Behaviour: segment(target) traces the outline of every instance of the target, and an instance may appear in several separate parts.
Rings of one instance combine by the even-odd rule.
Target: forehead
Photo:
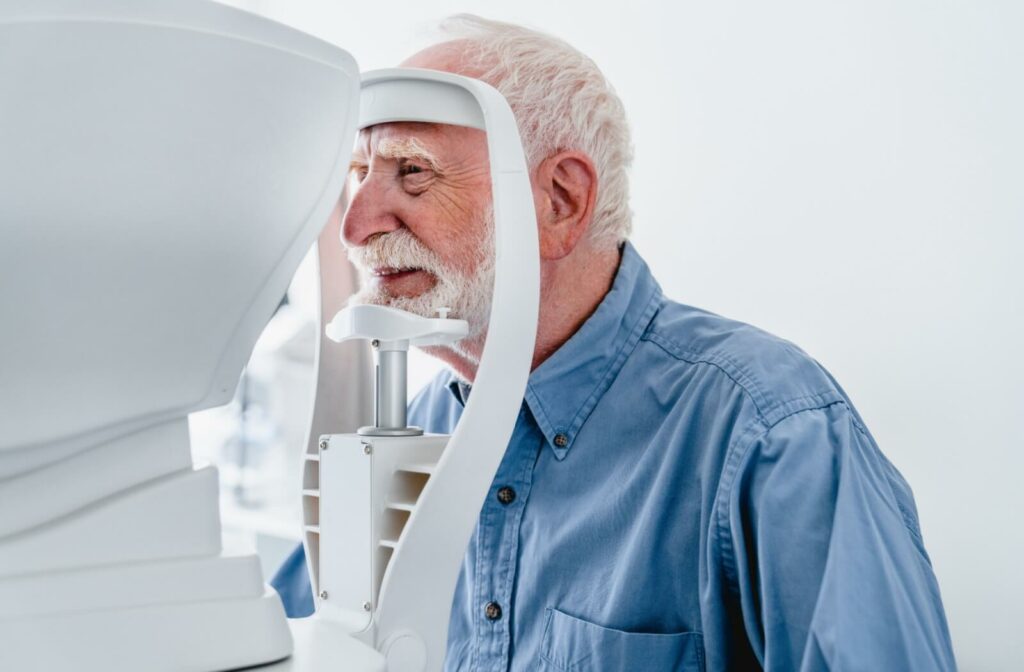
[[[467,39],[458,39],[432,45],[411,56],[401,63],[400,67],[411,67],[438,70],[475,78],[479,78],[483,73],[484,63],[473,63],[475,49],[473,43]],[[488,67],[493,64],[487,63]]]
[[[463,154],[467,152],[474,152],[486,147],[484,132],[474,129],[450,125],[419,122],[395,122],[371,126],[360,131],[354,154],[369,157],[380,154],[389,155],[395,148],[408,147],[417,147],[439,156]]]

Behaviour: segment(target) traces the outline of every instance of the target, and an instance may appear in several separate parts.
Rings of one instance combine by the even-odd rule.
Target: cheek
[[[431,198],[425,194],[418,198],[416,204],[411,204],[403,218],[408,229],[429,249],[439,256],[445,264],[463,273],[471,272],[479,263],[482,251],[481,242],[486,239],[482,214],[477,214],[469,207],[445,207],[444,202],[436,198]],[[479,207],[481,213],[485,208]]]
[[[459,272],[465,272],[473,257],[473,251],[476,246],[472,244],[473,240],[465,234],[465,226],[452,226],[442,221],[435,220],[420,226],[409,223],[408,227],[411,233],[426,247],[439,257],[445,265]]]

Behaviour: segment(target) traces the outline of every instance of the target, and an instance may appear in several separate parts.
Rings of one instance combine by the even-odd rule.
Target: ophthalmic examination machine
[[[208,672],[262,665],[268,670],[437,671],[442,667],[450,605],[462,555],[520,408],[530,367],[538,307],[538,256],[532,194],[515,120],[503,96],[481,81],[427,70],[398,69],[361,73],[348,52],[295,30],[213,1],[13,0],[0,5],[0,505],[0,670],[126,670]],[[357,130],[394,120],[462,125],[486,131],[493,193],[496,255],[493,309],[473,395],[452,436],[429,435],[405,424],[405,357],[409,346],[453,343],[467,332],[464,321],[373,306],[343,307],[354,283],[335,228],[323,228],[339,200]],[[321,281],[318,380],[303,469],[304,540],[318,609],[310,619],[286,620],[278,596],[265,585],[257,557],[222,549],[216,468],[192,464],[187,415],[229,402],[245,362],[305,253],[316,243]],[[372,396],[377,406],[372,426],[354,424]]]

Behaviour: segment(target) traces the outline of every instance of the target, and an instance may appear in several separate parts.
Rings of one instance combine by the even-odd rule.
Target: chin
[[[349,298],[347,305],[378,305],[402,310],[427,317],[436,317],[436,309],[440,305],[430,291],[414,296],[393,296],[372,290],[368,291],[363,290]]]

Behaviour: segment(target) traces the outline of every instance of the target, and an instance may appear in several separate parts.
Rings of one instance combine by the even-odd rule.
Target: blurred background
[[[1024,550],[1022,475],[1024,466],[1024,270],[1024,4],[1015,0],[925,1],[630,2],[601,6],[579,0],[555,3],[544,0],[354,3],[236,0],[231,3],[311,33],[349,49],[364,70],[392,66],[431,40],[433,27],[443,16],[466,11],[534,27],[562,37],[595,59],[618,90],[631,120],[637,157],[633,173],[634,242],[671,298],[760,326],[800,345],[834,373],[853,399],[885,452],[913,485],[926,541],[941,588],[962,670],[1018,670],[1024,655],[1024,580],[1017,566]],[[224,523],[234,542],[258,547],[268,575],[299,538],[299,466],[312,399],[316,287],[313,264],[308,259],[257,347],[231,405],[191,416],[195,453],[221,466]],[[410,389],[415,390],[438,368],[430,359],[412,356]]]

